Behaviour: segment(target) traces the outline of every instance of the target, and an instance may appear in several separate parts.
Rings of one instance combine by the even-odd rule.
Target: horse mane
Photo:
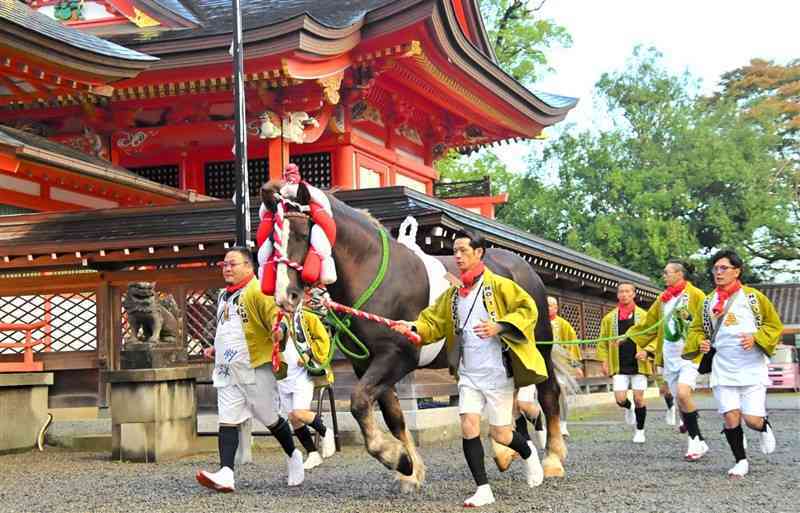
[[[340,189],[336,188],[325,190],[325,192],[331,202],[331,206],[335,213],[337,212],[345,215],[360,223],[365,227],[381,230],[386,229],[382,223],[367,210],[354,208],[335,197],[333,193]]]
[[[362,214],[367,217],[368,221],[376,228],[380,230],[385,228],[381,222],[376,218],[366,209],[354,209]]]

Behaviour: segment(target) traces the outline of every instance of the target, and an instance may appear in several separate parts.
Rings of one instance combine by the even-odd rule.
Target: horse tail
[[[573,371],[567,350],[562,346],[556,344],[552,346],[551,354],[551,358],[556,378],[561,388],[562,394],[573,395],[579,391],[579,386],[574,376]]]

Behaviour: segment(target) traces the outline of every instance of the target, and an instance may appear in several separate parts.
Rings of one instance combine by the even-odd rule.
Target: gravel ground
[[[265,450],[255,452],[255,462],[238,468],[235,494],[215,494],[198,486],[193,478],[197,469],[215,467],[216,455],[205,454],[156,465],[109,462],[107,454],[75,452],[49,447],[46,451],[0,456],[0,511],[49,512],[117,511],[122,512],[229,512],[238,511],[311,512],[448,512],[460,510],[461,501],[475,490],[463,459],[459,440],[421,448],[428,467],[428,480],[420,494],[401,495],[390,473],[358,447],[348,447],[308,475],[303,487],[288,489],[285,485],[285,462],[279,451]],[[632,429],[621,422],[622,412],[604,408],[570,422],[571,437],[566,479],[548,480],[534,491],[526,487],[522,467],[517,461],[509,472],[501,475],[487,456],[490,480],[498,503],[483,510],[506,512],[740,512],[796,512],[800,507],[800,490],[797,479],[800,469],[798,410],[784,410],[771,414],[778,441],[777,451],[768,457],[760,453],[757,435],[749,430],[751,474],[743,480],[731,481],[724,476],[733,459],[720,431],[720,421],[713,411],[702,412],[701,424],[712,451],[700,462],[691,464],[681,461],[686,440],[663,423],[663,411],[653,410],[648,420],[647,443],[639,447],[631,443]]]

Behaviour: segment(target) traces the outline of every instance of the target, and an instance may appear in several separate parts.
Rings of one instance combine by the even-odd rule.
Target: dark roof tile
[[[391,4],[394,0],[241,0],[242,16],[245,31],[277,24],[292,18],[306,14],[321,24],[330,28],[338,29],[350,27],[375,9]],[[130,45],[209,36],[232,32],[232,2],[228,0],[183,0],[185,4],[198,14],[203,20],[202,27],[197,29],[159,30],[145,30],[138,33],[115,36],[113,40],[126,45]],[[157,0],[164,7],[171,3],[179,3],[178,0]]]
[[[32,9],[18,0],[0,1],[0,19],[54,40],[61,42],[78,49],[114,58],[132,61],[157,61],[157,58],[127,48],[84,32],[64,26],[57,21]]]

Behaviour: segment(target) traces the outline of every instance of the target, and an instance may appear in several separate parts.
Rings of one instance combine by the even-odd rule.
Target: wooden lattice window
[[[599,338],[600,326],[603,315],[603,310],[600,305],[588,303],[584,303],[583,308],[584,332],[588,338]]]
[[[186,313],[185,318],[187,349],[189,355],[200,355],[204,347],[213,346],[216,328],[216,307],[219,289],[187,290],[186,299]]]
[[[566,300],[559,301],[559,315],[568,321],[575,330],[579,337],[583,337],[583,329],[581,315],[581,306],[579,303]]]
[[[180,188],[179,167],[176,163],[175,165],[165,165],[146,167],[129,168],[130,171],[144,178],[157,183],[175,188]]]
[[[320,153],[311,153],[292,156],[289,160],[299,167],[303,179],[313,186],[323,189],[330,189],[332,185],[331,152],[322,152]]]
[[[332,185],[331,156],[330,152],[322,152],[297,155],[290,157],[290,162],[295,163],[299,168],[303,179],[313,186],[323,189],[329,189]],[[204,173],[206,194],[217,198],[230,199],[234,196],[235,188],[235,161],[206,162]],[[258,197],[261,187],[269,178],[269,159],[250,159],[248,163],[248,186],[251,197]]]
[[[96,300],[94,292],[81,292],[55,295],[0,296],[0,319],[7,323],[34,323],[44,320],[45,304],[49,301],[51,318],[51,351],[93,351],[97,348],[96,323]],[[18,343],[24,342],[25,332],[3,331],[0,335],[0,342]],[[32,335],[34,339],[44,338],[44,331],[34,331]],[[2,349],[0,353],[19,353],[22,349]],[[35,351],[43,351],[46,346],[38,346]]]
[[[236,186],[235,167],[235,161],[226,161],[222,162],[209,162],[205,164],[204,170],[205,190],[206,195],[223,199],[232,199],[234,195]],[[268,159],[252,159],[248,161],[248,188],[251,197],[258,196],[262,184],[268,180]]]

